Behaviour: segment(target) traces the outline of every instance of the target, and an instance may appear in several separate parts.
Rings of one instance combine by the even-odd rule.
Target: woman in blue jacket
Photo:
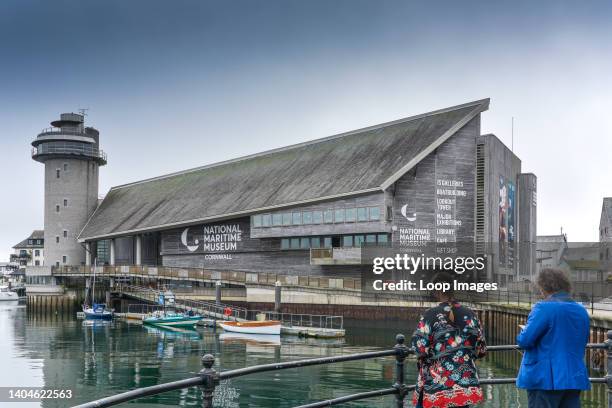
[[[524,354],[516,383],[518,387],[528,390],[528,408],[569,408],[580,407],[580,391],[591,389],[584,358],[586,345],[589,339],[590,326],[588,314],[584,306],[572,300],[569,294],[571,287],[570,281],[562,270],[543,269],[538,276],[537,284],[545,299],[534,305],[526,324],[517,337],[517,344],[524,350]]]

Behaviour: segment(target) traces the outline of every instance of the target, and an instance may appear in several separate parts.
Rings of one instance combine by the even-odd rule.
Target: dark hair
[[[536,283],[541,290],[546,293],[551,294],[559,292],[571,292],[571,283],[568,277],[565,272],[559,269],[554,269],[548,268],[540,271],[536,279]]]

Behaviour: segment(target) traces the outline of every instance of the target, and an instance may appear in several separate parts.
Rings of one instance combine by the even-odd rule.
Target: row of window
[[[31,245],[41,245],[43,244],[43,240],[41,239],[28,239],[28,244]]]
[[[63,233],[63,237],[66,238],[68,237],[68,233],[67,230],[64,230]],[[56,243],[58,244],[60,241],[60,236],[56,236]]]
[[[60,179],[60,169],[58,169],[60,168],[56,169],[56,178]],[[65,163],[63,165],[63,170],[66,171],[68,170],[68,165],[69,164]]]
[[[68,201],[67,199],[63,199],[63,206],[66,207],[68,206]],[[59,213],[60,211],[60,206],[58,203],[56,206],[56,212]]]
[[[281,249],[299,249],[322,248],[331,248],[332,246],[353,247],[360,247],[363,245],[388,244],[389,238],[388,234],[359,234],[357,235],[346,235],[339,237],[299,237],[285,238],[281,239]]]
[[[359,222],[370,221],[379,221],[381,216],[379,207],[360,207],[356,208],[341,208],[335,209],[307,211],[298,211],[267,214],[260,214],[252,216],[252,225],[254,228],[278,226],[303,225],[330,223]]]

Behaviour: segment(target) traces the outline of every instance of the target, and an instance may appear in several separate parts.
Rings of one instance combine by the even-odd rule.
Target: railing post
[[[402,334],[398,334],[396,337],[396,345],[393,347],[396,351],[396,380],[393,386],[395,388],[398,390],[398,394],[396,396],[396,408],[403,408],[404,402],[405,397],[407,393],[407,388],[404,382],[404,362],[408,354],[408,347],[404,344],[405,340],[405,336]]]
[[[607,331],[606,350],[607,355],[606,372],[606,383],[608,390],[608,408],[612,408],[612,330]]]
[[[219,384],[219,375],[213,367],[215,360],[214,356],[211,354],[207,354],[202,357],[202,363],[204,367],[199,373],[199,375],[202,379],[202,400],[203,398],[202,407],[205,408],[213,408],[213,400],[215,387]]]

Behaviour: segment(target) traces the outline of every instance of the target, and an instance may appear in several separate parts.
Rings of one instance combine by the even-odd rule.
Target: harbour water
[[[206,353],[213,353],[217,359],[216,370],[226,370],[259,364],[377,350],[394,346],[395,333],[402,332],[408,336],[414,329],[400,322],[346,322],[347,338],[340,340],[322,340],[291,337],[272,337],[263,342],[258,339],[222,335],[207,328],[187,334],[162,331],[123,321],[97,322],[78,320],[72,315],[29,313],[23,304],[0,304],[0,385],[19,388],[28,386],[72,390],[74,398],[70,400],[46,400],[42,402],[1,403],[2,407],[66,407],[139,387],[153,385],[194,376],[201,367],[199,358]],[[389,387],[393,382],[395,361],[392,357],[257,374],[223,382],[217,389],[215,407],[225,408],[244,407],[288,407],[363,391]],[[194,388],[146,398],[128,406],[135,407],[201,406],[200,390]],[[514,377],[521,356],[508,352],[492,354],[478,364],[481,377]],[[511,385],[485,386],[486,400],[482,407],[527,407],[526,394]],[[592,392],[584,393],[583,407],[604,407],[606,388],[597,384]],[[366,400],[346,405],[352,407],[392,407],[393,397]],[[415,383],[415,360],[408,360],[406,366],[407,383]]]

